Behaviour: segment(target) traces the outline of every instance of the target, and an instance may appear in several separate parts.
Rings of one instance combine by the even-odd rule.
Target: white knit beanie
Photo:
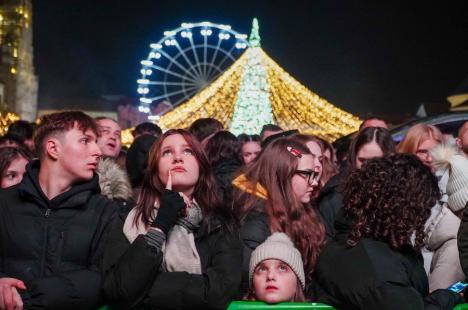
[[[300,282],[303,290],[305,286],[305,277],[304,268],[300,252],[296,249],[288,236],[283,233],[276,232],[274,233],[255,249],[251,255],[249,269],[249,282],[251,287],[252,285],[253,275],[256,267],[263,261],[269,259],[275,259],[280,260],[289,265],[296,275]]]
[[[449,174],[449,178],[447,182],[446,191],[448,198],[447,204],[450,209],[455,212],[461,210],[465,207],[468,200],[468,160],[464,155],[460,154],[456,148],[450,145],[442,144],[437,146],[431,151],[434,165],[437,169],[445,169]]]

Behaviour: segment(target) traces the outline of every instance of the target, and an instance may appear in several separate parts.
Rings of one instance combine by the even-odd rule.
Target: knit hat
[[[304,268],[300,252],[296,249],[288,236],[283,233],[276,232],[266,239],[266,241],[258,246],[251,255],[249,270],[249,282],[252,287],[252,285],[254,271],[258,264],[267,259],[275,259],[280,260],[289,265],[296,275],[300,282],[303,290],[305,286],[305,277]]]
[[[461,210],[466,206],[468,199],[468,159],[458,151],[455,146],[444,144],[440,144],[434,148],[431,152],[433,159],[433,164],[436,169],[444,171],[449,174],[446,189],[446,193],[448,196],[447,204],[450,209],[455,212]]]

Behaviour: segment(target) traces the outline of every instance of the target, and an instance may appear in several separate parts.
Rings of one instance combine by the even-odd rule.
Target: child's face
[[[256,299],[267,303],[290,302],[294,297],[297,286],[297,277],[291,268],[285,263],[276,259],[268,259],[261,262],[255,269],[253,277],[253,283]]]

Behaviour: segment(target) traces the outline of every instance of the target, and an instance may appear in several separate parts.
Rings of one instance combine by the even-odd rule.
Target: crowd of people
[[[450,309],[464,301],[464,294],[448,289],[452,284],[466,280],[468,269],[468,122],[464,123],[456,137],[444,134],[436,127],[424,124],[413,125],[399,144],[394,141],[384,121],[378,118],[366,118],[348,146],[336,149],[322,138],[266,123],[259,135],[233,135],[217,119],[197,119],[189,128],[163,131],[154,123],[142,123],[133,129],[134,141],[128,148],[122,146],[120,125],[114,120],[106,117],[93,118],[77,110],[44,115],[37,125],[22,121],[14,122],[0,141],[0,309],[97,309],[104,304],[113,309],[225,309],[233,300],[262,301],[272,305],[281,302],[320,302],[342,309]]]

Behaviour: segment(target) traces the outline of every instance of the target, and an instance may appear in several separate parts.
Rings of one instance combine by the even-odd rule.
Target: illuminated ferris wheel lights
[[[142,65],[147,66],[152,66],[153,64],[153,62],[149,60],[144,60],[140,62]]]
[[[246,45],[248,44],[244,43],[237,42],[235,45],[236,48],[240,49],[244,49],[248,46]]]
[[[153,49],[161,49],[163,46],[161,44],[157,43],[154,43],[150,44],[150,47]]]
[[[230,30],[231,28],[231,26],[229,25],[219,25],[219,28],[225,30]]]
[[[210,29],[202,29],[200,32],[202,36],[208,36],[212,35],[212,30]]]
[[[228,40],[230,38],[230,34],[226,33],[221,33],[218,35],[221,40]]]
[[[142,97],[141,99],[140,97],[140,102],[148,104],[152,103],[152,100],[151,99]]]
[[[181,36],[185,38],[190,38],[192,37],[192,33],[188,31],[183,31],[182,33],[181,31]]]
[[[236,39],[245,40],[247,39],[247,35],[245,34],[236,34],[235,37]]]
[[[167,36],[175,36],[176,34],[176,32],[174,31],[164,31],[164,35]]]
[[[140,112],[145,113],[149,113],[150,111],[149,107],[139,106],[138,109]],[[141,98],[144,99],[146,98]]]
[[[183,23],[182,22],[181,27],[186,28],[192,28],[194,25],[191,23]]]
[[[211,26],[212,25],[211,22],[205,21],[200,23],[202,24],[200,25],[207,27],[207,26]]]
[[[168,39],[164,41],[164,44],[167,46],[175,46],[176,44],[176,40],[172,39]]]
[[[140,71],[142,75],[150,75],[152,74],[152,70],[150,69],[141,69]]]
[[[137,91],[139,94],[148,94],[149,92],[149,88],[138,88]]]
[[[147,79],[138,79],[137,82],[139,84],[145,84],[143,85],[149,84],[150,81]]]
[[[157,59],[161,58],[161,54],[160,53],[150,52],[149,57],[149,58],[153,58]]]

